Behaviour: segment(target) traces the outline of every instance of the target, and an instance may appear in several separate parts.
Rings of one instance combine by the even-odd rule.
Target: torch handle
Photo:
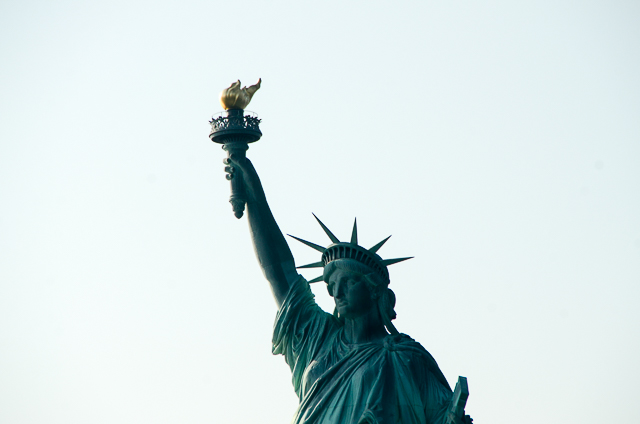
[[[231,193],[229,201],[232,206],[234,214],[239,220],[243,215],[246,203],[245,187],[241,178],[234,178],[234,173],[227,174],[227,178],[230,182]],[[246,157],[246,151],[248,148],[248,143],[236,142],[234,143],[229,143],[222,145],[223,149],[227,151],[227,157],[233,155],[238,158],[239,157],[243,158]]]

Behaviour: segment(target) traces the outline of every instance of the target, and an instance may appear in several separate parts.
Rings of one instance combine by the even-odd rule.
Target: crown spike
[[[307,241],[297,237],[287,234],[289,236],[295,239],[312,248],[320,252],[324,253],[326,249],[323,247],[313,243]]]
[[[381,261],[382,265],[387,266],[413,258],[414,257],[403,257],[405,258],[386,259],[385,259]]]
[[[308,283],[313,283],[321,281],[323,281],[323,275],[320,276],[308,281]]]
[[[386,242],[392,236],[389,236],[383,240],[372,247],[368,249],[371,253],[376,253]]]
[[[297,269],[312,268],[324,267],[324,262],[320,261],[321,262],[317,262],[301,266],[296,267]]]
[[[320,221],[316,215],[312,213],[315,218],[322,228],[329,238],[331,239],[332,243],[340,243],[339,239]]]
[[[352,232],[351,239],[350,243],[353,244],[357,245],[358,244],[357,229],[357,220],[358,219],[354,218],[354,224]]]

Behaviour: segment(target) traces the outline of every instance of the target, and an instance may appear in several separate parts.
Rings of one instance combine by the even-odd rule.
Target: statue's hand
[[[231,154],[231,156],[222,160],[225,165],[226,178],[229,180],[238,178],[242,180],[246,191],[247,203],[253,203],[266,202],[266,198],[258,175],[251,161],[247,158]]]

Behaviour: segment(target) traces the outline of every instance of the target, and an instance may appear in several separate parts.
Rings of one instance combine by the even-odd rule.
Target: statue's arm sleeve
[[[449,387],[444,385],[431,371],[427,371],[426,382],[426,392],[427,398],[425,402],[426,409],[425,414],[428,424],[445,424],[447,415],[451,401],[453,393]]]
[[[307,367],[316,356],[323,345],[337,327],[335,320],[332,316],[321,309],[316,303],[307,281],[300,276],[293,283],[289,292],[281,306],[275,320],[272,344],[272,351],[274,355],[281,354],[283,355],[292,372],[292,381],[297,394],[300,395],[303,374]]]
[[[407,353],[412,352],[409,356],[410,360],[404,362],[408,367],[406,371],[414,380],[415,387],[418,392],[421,399],[420,403],[424,409],[424,416],[427,424],[444,424],[453,393],[446,379],[431,354],[419,344],[411,341],[408,345],[411,349],[407,349]]]

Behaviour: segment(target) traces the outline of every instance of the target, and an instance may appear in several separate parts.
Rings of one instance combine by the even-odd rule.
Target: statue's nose
[[[339,298],[343,297],[344,293],[344,284],[343,284],[338,281],[337,280],[334,284],[333,291],[334,298],[338,299]]]

